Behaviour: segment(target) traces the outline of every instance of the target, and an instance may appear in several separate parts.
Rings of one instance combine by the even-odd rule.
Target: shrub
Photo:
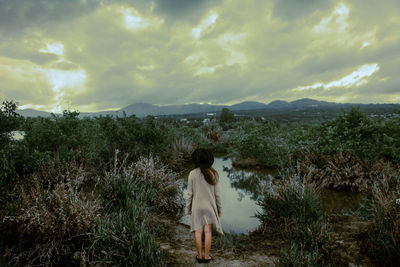
[[[40,171],[43,173],[29,176],[24,185],[19,187],[20,201],[16,206],[15,213],[5,217],[3,222],[8,223],[9,230],[13,231],[18,238],[18,243],[9,248],[8,261],[17,264],[30,264],[50,265],[70,259],[72,255],[82,250],[83,246],[88,242],[91,234],[94,230],[101,215],[101,208],[99,199],[91,192],[82,193],[84,183],[88,178],[88,173],[75,165],[71,164],[67,166],[70,171],[61,176],[54,177],[51,182],[43,179],[42,174],[55,172],[49,167]]]
[[[319,155],[311,152],[302,160],[297,161],[297,175],[305,175],[307,183],[311,183],[318,187],[323,187],[338,190],[345,190],[365,192],[369,192],[374,183],[386,176],[396,175],[397,169],[395,165],[383,160],[376,161],[372,163],[361,159],[350,152],[340,152],[334,155]]]
[[[366,200],[362,208],[362,212],[368,221],[373,221],[366,235],[366,242],[364,242],[364,251],[382,265],[387,266],[397,266],[400,261],[400,204],[395,201],[400,198],[400,175],[398,172],[397,175],[386,176],[382,179],[376,182],[372,192],[372,196],[371,200]]]
[[[295,246],[290,248],[286,247],[282,251],[281,262],[299,260],[298,258],[303,258],[312,262],[316,261],[319,264],[329,263],[331,255],[331,240],[330,229],[323,220],[323,212],[318,197],[318,191],[311,185],[305,185],[299,177],[286,178],[283,184],[274,189],[264,191],[264,199],[257,203],[263,208],[256,216],[262,222],[258,230],[262,234],[285,240],[285,244],[295,244]],[[287,266],[297,266],[288,264]]]
[[[254,158],[261,164],[267,167],[271,167],[276,168],[284,166],[289,156],[289,151],[285,136],[282,135],[276,125],[273,125],[269,123],[264,123],[260,125],[243,124],[243,127],[238,129],[238,134],[232,138],[232,146],[234,157],[245,158]]]
[[[148,230],[148,223],[147,218],[149,210],[157,189],[151,187],[149,182],[145,182],[144,178],[140,180],[134,164],[127,166],[124,161],[119,166],[117,159],[118,150],[115,155],[114,167],[110,171],[106,171],[98,182],[99,190],[107,215],[101,220],[95,233],[88,253],[92,264],[101,264],[123,266],[153,266],[159,264],[160,260],[160,249],[155,240],[155,236]]]
[[[161,162],[159,158],[151,156],[146,157],[142,156],[133,166],[133,170],[137,177],[139,182],[149,185],[154,191],[154,192],[150,200],[152,206],[156,208],[158,212],[176,216],[178,217],[182,214],[184,205],[183,202],[183,194],[180,188],[180,184],[177,178],[177,174],[173,172]]]
[[[183,136],[179,137],[181,138],[176,139],[172,145],[172,150],[170,158],[168,162],[168,165],[172,167],[174,169],[179,170],[183,169],[185,164],[189,162],[191,159],[191,155],[197,146]]]

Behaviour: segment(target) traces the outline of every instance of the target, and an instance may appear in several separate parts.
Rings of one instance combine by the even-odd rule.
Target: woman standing
[[[223,234],[220,222],[220,218],[222,215],[222,211],[218,183],[218,174],[216,170],[211,167],[214,162],[214,158],[211,152],[205,149],[196,149],[192,154],[192,159],[196,167],[189,173],[188,181],[186,207],[186,212],[191,215],[191,232],[194,232],[197,254],[196,259],[199,263],[203,262],[207,263],[212,259],[209,253],[211,247],[212,235],[212,224],[214,224],[218,233]],[[202,236],[203,230],[205,235],[204,258],[202,254]]]

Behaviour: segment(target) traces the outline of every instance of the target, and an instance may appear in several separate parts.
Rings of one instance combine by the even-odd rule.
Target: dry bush
[[[372,192],[372,199],[367,202],[364,207],[364,214],[367,214],[367,219],[372,222],[366,235],[366,242],[364,242],[364,250],[380,263],[380,265],[391,266],[396,266],[400,261],[400,203],[395,201],[400,198],[400,172],[396,175],[389,175],[382,174],[383,178],[374,185]]]
[[[332,188],[338,190],[347,190],[364,192],[369,191],[374,182],[382,179],[382,177],[395,174],[397,170],[396,166],[382,160],[376,162],[372,164],[366,162],[349,152],[341,152],[331,156],[321,155],[319,156],[313,153],[309,153],[304,159],[297,162],[297,172],[301,175],[306,175],[306,182],[314,184],[318,187]]]
[[[13,264],[29,264],[50,265],[60,260],[64,257],[71,258],[81,252],[89,237],[96,227],[98,219],[101,215],[101,208],[99,199],[92,192],[82,194],[82,186],[88,179],[89,174],[80,167],[74,164],[65,164],[68,171],[64,173],[60,172],[56,177],[50,176],[60,170],[53,169],[53,164],[43,168],[36,174],[30,176],[26,185],[20,186],[20,200],[14,215],[4,217],[3,222],[13,222],[19,241],[16,246],[9,248],[8,257]],[[46,181],[45,177],[52,179]]]
[[[196,149],[196,146],[190,141],[186,139],[182,136],[181,138],[175,140],[172,147],[174,152],[179,155],[182,158],[185,160],[190,160],[192,152]]]
[[[138,180],[145,183],[149,183],[151,188],[155,190],[152,201],[159,211],[178,216],[183,212],[183,195],[180,189],[180,184],[177,178],[177,174],[169,169],[168,167],[161,162],[159,158],[155,158],[151,155],[147,156],[148,157],[142,156],[134,165],[134,170]]]
[[[193,151],[198,147],[189,140],[187,139],[182,136],[181,138],[176,139],[172,145],[172,155],[168,163],[172,168],[178,170],[182,168],[185,164],[191,160],[191,155]]]
[[[264,198],[257,203],[262,207],[262,211],[255,216],[262,222],[256,232],[262,235],[283,240],[285,245],[283,246],[280,257],[280,262],[282,266],[309,266],[307,265],[301,265],[305,258],[312,256],[309,260],[319,266],[324,266],[332,261],[333,242],[330,228],[323,218],[323,211],[318,197],[319,193],[315,187],[309,184],[304,183],[305,177],[294,176],[285,176],[280,184],[272,188],[265,188],[264,193]],[[286,265],[282,262],[288,263]]]
[[[219,141],[220,141],[221,137],[221,135],[217,129],[214,129],[210,130],[207,134],[207,139],[215,143]]]

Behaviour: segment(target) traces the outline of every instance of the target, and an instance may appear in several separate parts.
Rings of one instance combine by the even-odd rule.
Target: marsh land
[[[399,110],[376,110],[369,112],[356,107],[334,112],[309,109],[286,114],[264,115],[261,111],[238,113],[225,109],[211,116],[206,114],[138,118],[134,115],[121,117],[105,116],[80,118],[78,112],[66,111],[61,115],[25,118],[18,115],[14,102],[4,102],[1,107],[0,120],[0,185],[3,193],[0,197],[0,236],[1,263],[10,265],[153,266],[195,266],[195,251],[193,238],[188,229],[184,212],[185,180],[191,167],[190,156],[195,147],[207,147],[216,154],[215,167],[221,175],[222,199],[225,210],[223,217],[224,236],[214,235],[212,251],[215,258],[214,266],[348,266],[352,264],[366,266],[395,266],[400,260],[400,206],[396,200],[400,199],[400,123]],[[19,131],[20,138],[12,138],[14,131]]]

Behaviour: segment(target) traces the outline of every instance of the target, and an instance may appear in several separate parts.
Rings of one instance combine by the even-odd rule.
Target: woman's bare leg
[[[205,252],[204,259],[209,259],[209,254],[211,246],[212,238],[212,224],[208,224],[204,226],[205,238]]]
[[[198,255],[199,258],[202,259],[202,235],[203,229],[199,229],[201,230],[196,230],[194,236],[195,234],[195,242],[196,248]]]

